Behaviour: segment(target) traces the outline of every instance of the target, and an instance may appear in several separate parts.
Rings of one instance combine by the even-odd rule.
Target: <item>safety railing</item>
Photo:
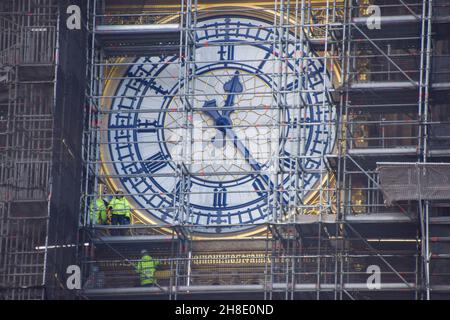
[[[382,283],[389,284],[410,284],[415,282],[417,255],[413,252],[384,252],[380,255],[367,253],[355,254],[347,254],[340,260],[336,262],[337,257],[325,254],[320,256],[314,255],[276,256],[262,255],[258,258],[241,258],[237,257],[225,258],[152,258],[150,267],[152,276],[149,277],[152,286],[161,288],[161,293],[168,290],[169,285],[186,286],[217,286],[218,290],[222,286],[234,286],[259,285],[260,291],[267,287],[273,288],[284,285],[284,289],[307,287],[312,291],[317,290],[316,284],[323,286],[333,286],[344,283],[349,284],[356,284],[364,288],[371,273],[367,270],[375,266]],[[83,289],[116,288],[132,288],[141,286],[141,271],[137,268],[141,258],[135,257],[128,260],[121,259],[99,260],[88,262],[85,266],[89,271],[84,281]],[[342,279],[336,279],[337,272],[336,267],[342,273]],[[320,272],[317,267],[319,259],[321,267]]]
[[[348,142],[350,149],[379,148],[415,147],[419,144],[418,130],[420,125],[418,120],[410,119],[406,119],[402,120],[393,118],[391,121],[387,115],[380,120],[372,119],[367,120],[361,119],[356,119],[348,122],[347,127],[349,131]]]

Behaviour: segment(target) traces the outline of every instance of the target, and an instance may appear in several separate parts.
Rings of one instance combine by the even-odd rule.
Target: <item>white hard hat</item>
[[[142,256],[143,255],[148,253],[146,249],[142,249],[141,252]]]

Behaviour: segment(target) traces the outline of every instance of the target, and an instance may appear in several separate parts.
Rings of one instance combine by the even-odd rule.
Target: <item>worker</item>
[[[109,205],[110,201],[112,200],[112,196],[109,196],[108,193],[109,192],[107,188],[105,187],[103,190],[103,200],[105,204],[106,208],[106,224],[110,225],[111,223],[111,211]]]
[[[107,220],[106,207],[104,201],[101,197],[98,197],[95,201],[91,201],[90,206],[90,215],[91,223],[94,224],[106,224]]]
[[[108,207],[109,207],[111,214],[111,225],[125,225],[130,224],[130,218],[131,214],[130,205],[128,201],[124,196],[124,190],[118,189],[115,196],[113,198],[109,203]]]
[[[141,252],[141,258],[135,266],[135,269],[138,274],[140,278],[140,286],[152,286],[155,281],[155,274],[156,268],[159,264],[159,261],[154,260],[148,253],[144,248]]]

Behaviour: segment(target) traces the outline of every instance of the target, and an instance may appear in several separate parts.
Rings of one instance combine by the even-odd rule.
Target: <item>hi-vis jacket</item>
[[[91,201],[90,208],[90,218],[93,224],[102,224],[106,223],[107,218],[106,213],[106,208],[104,202],[101,198],[97,198],[95,202],[96,206],[96,208],[94,208],[94,201]]]
[[[115,197],[110,201],[109,205],[112,209],[112,214],[120,215],[124,215],[129,218],[131,214],[130,209],[130,205],[128,201],[125,197],[119,198]]]
[[[152,284],[154,283],[154,276],[155,270],[157,265],[159,265],[159,262],[154,260],[150,255],[144,255],[141,259],[135,266],[136,272],[139,274],[140,278],[141,285]]]

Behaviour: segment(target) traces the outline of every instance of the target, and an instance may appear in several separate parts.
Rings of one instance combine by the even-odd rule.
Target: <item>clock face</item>
[[[177,56],[155,56],[138,58],[125,74],[126,78],[118,84],[108,119],[107,144],[108,171],[117,177],[114,182],[129,193],[135,209],[161,223],[189,223],[196,226],[196,231],[202,233],[225,233],[246,230],[252,225],[270,221],[274,210],[284,210],[281,215],[289,214],[295,204],[320,180],[321,155],[329,153],[333,146],[335,113],[325,89],[331,85],[321,61],[311,52],[306,52],[292,34],[283,58],[273,43],[273,29],[269,23],[246,17],[228,16],[209,18],[199,21],[196,36],[195,64],[191,63],[189,77],[184,79],[180,67],[184,67]],[[300,183],[292,172],[302,171]],[[295,154],[302,156],[296,163]],[[194,111],[185,112],[189,105]],[[277,169],[286,173],[276,175]],[[307,88],[307,93],[298,91]],[[278,70],[283,70],[281,78]]]

